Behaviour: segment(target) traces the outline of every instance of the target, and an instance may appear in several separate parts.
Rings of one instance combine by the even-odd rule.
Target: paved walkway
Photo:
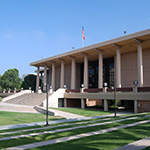
[[[122,147],[115,149],[116,150],[142,150],[147,147],[150,146],[150,137],[146,137],[148,138],[145,138],[141,140],[131,143]]]
[[[56,113],[54,114],[62,117],[63,117],[67,119],[79,118],[83,118],[84,116],[74,114],[66,112],[61,111],[54,109],[49,109],[50,111]]]
[[[21,129],[16,131],[4,132],[0,133],[0,135],[12,134],[15,133],[26,132],[39,130],[50,129],[58,127],[64,127],[70,125],[68,126],[73,125],[75,125],[87,123],[92,123],[100,121],[106,121],[112,118],[103,118],[105,119],[100,119],[89,121],[84,121],[72,123],[66,124],[62,124],[55,126],[48,126],[36,128],[30,129]]]
[[[129,127],[133,127],[133,126],[142,124],[149,123],[150,121],[150,120],[145,120],[147,121],[142,121],[134,123],[129,124],[116,127],[114,127],[110,128],[97,131],[86,133],[76,135],[67,137],[61,138],[56,139],[47,141],[39,142],[36,143],[23,145],[9,148],[5,149],[8,150],[22,150],[26,149],[33,148],[41,146],[53,144],[57,143],[64,142],[72,140],[81,138],[95,135],[102,134],[107,132],[114,131],[120,129]],[[129,148],[128,150],[130,150]]]
[[[37,122],[33,123],[28,123],[22,124],[8,125],[0,126],[0,130],[4,130],[18,128],[28,127],[35,126],[39,126],[44,125],[47,123],[45,122]],[[113,115],[102,115],[104,116],[100,116],[88,117],[83,117],[79,118],[67,119],[57,120],[49,121],[49,124],[55,124],[67,122],[78,121],[91,119],[102,118],[108,117]]]
[[[40,113],[34,109],[34,106],[20,105],[16,104],[6,103],[0,102],[0,111],[6,111],[21,112],[36,113]],[[48,109],[52,112],[54,112],[54,114],[65,118],[67,119],[80,118],[85,117],[83,116],[70,113],[57,110],[53,109]]]
[[[93,124],[85,125],[74,127],[67,128],[63,129],[58,129],[51,131],[46,131],[34,133],[26,134],[22,135],[24,134],[20,135],[7,137],[0,138],[0,141],[4,140],[8,140],[13,139],[27,137],[34,136],[46,134],[54,133],[67,131],[81,128],[94,127],[95,126],[106,125],[107,124],[119,122],[129,120],[136,119],[137,117],[136,118],[134,117],[130,118],[129,118],[118,120],[105,122]]]
[[[21,112],[34,113],[38,113],[33,107],[35,106],[28,106],[15,104],[7,103],[0,102],[0,111],[6,111],[17,112]]]
[[[89,117],[85,117],[73,118],[67,119],[57,120],[49,121],[49,124],[54,124],[66,122],[78,121],[92,119],[96,119],[100,118],[111,117],[115,115],[113,114],[108,115],[97,116]],[[47,123],[45,122],[35,122],[33,123],[26,123],[22,124],[8,125],[0,126],[0,130],[4,130],[18,128],[28,127],[37,126],[45,125]],[[130,113],[117,113],[117,117],[118,116],[125,114],[132,114]],[[19,107],[18,104],[17,107]],[[0,105],[1,107],[1,103]],[[25,107],[27,107],[26,105]],[[30,105],[29,107],[31,107]],[[61,111],[60,112],[61,114]]]

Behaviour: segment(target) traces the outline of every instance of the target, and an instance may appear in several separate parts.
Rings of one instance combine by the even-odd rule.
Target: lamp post
[[[138,81],[136,80],[134,81],[133,82],[134,86],[137,87],[138,83]]]
[[[138,111],[137,104],[138,106],[137,99],[136,97],[134,100],[134,113],[137,113]],[[134,82],[133,80],[134,88],[134,93],[136,94],[138,90],[137,91],[138,81],[136,79]]]
[[[115,108],[114,117],[116,117],[116,80],[114,83],[114,96],[115,104]]]
[[[114,90],[114,98],[115,104],[114,117],[116,117],[116,106],[117,108],[116,103],[116,82],[114,80],[114,87],[111,87],[112,90]]]
[[[49,126],[48,121],[48,90],[49,86],[50,85],[46,84],[46,125],[44,126]]]
[[[81,84],[81,88],[84,88],[84,84]]]
[[[104,86],[106,89],[107,85],[107,82],[104,82]]]

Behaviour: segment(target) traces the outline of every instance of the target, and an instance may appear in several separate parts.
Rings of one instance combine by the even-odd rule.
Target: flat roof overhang
[[[84,59],[84,56],[80,53],[84,53],[88,54],[88,60],[90,61],[97,60],[98,58],[98,51],[96,50],[102,50],[103,52],[103,58],[108,58],[112,57],[116,55],[116,48],[112,45],[115,44],[122,47],[120,48],[121,54],[130,52],[137,51],[137,43],[133,40],[136,39],[142,41],[142,47],[143,49],[147,49],[150,48],[150,29],[149,29],[142,31],[127,35],[117,38],[99,43],[85,47],[78,49],[74,50],[64,53],[51,57],[46,58],[41,60],[30,63],[31,66],[34,66],[39,67],[37,66],[43,67],[46,65],[47,67],[51,67],[52,62],[55,62],[56,66],[59,66],[60,64],[60,59],[63,59],[65,62],[65,64],[70,64],[71,62],[71,57],[68,56],[72,56],[75,57],[77,63],[82,63]]]

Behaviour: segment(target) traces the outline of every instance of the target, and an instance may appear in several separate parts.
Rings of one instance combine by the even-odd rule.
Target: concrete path
[[[104,119],[95,120],[89,121],[84,121],[78,122],[67,124],[62,124],[55,126],[48,126],[37,128],[30,129],[26,129],[14,131],[0,133],[0,135],[12,134],[15,133],[26,132],[40,130],[50,129],[58,127],[64,127],[70,125],[68,126],[73,125],[75,125],[87,123],[91,123],[101,121],[106,121],[112,118],[106,118]]]
[[[6,103],[0,102],[0,111],[7,111],[16,112],[20,112],[35,113],[40,113],[34,109],[34,106],[20,105],[16,104]],[[70,113],[57,110],[53,109],[49,109],[50,111],[56,113],[54,114],[62,117],[63,117],[67,119],[80,118],[85,116],[82,116]]]
[[[97,116],[89,117],[82,117],[70,119],[66,119],[58,120],[49,121],[49,124],[54,124],[67,122],[78,121],[85,120],[96,119],[100,118],[111,117],[115,115],[113,114],[108,115]],[[37,126],[45,125],[47,123],[45,122],[36,122],[34,123],[30,123],[20,124],[10,125],[0,126],[0,130],[4,130],[18,128],[28,127]],[[121,114],[123,113],[120,113],[116,115],[119,116],[124,114],[126,113]],[[127,113],[125,114],[129,114],[131,113]]]
[[[107,124],[119,122],[129,120],[135,119],[138,117],[135,118],[134,116],[133,118],[129,118],[118,120],[105,122],[93,124],[85,125],[81,126],[73,127],[62,129],[58,129],[51,131],[46,131],[34,133],[26,134],[22,135],[24,134],[20,135],[7,137],[0,138],[0,141],[14,139],[18,138],[22,138],[27,137],[40,135],[54,133],[67,131],[81,128],[94,127],[95,126],[106,125]]]
[[[14,104],[0,102],[0,111],[7,111],[16,112],[20,112],[35,113],[39,113],[32,107],[34,106],[29,106]]]
[[[83,118],[84,116],[74,114],[66,112],[61,111],[54,109],[48,109],[52,112],[56,114],[54,115],[57,115],[63,117],[67,119],[79,118]]]
[[[116,150],[142,150],[147,147],[150,146],[150,137],[147,137],[147,138],[134,142],[119,148],[115,149]]]
[[[34,109],[34,106],[20,105],[16,104],[6,103],[0,102],[0,111],[8,111],[17,112],[21,112],[36,113],[40,113]],[[70,113],[57,110],[53,109],[49,109],[50,111],[56,113],[54,114],[62,117],[63,117],[67,119],[80,118],[85,116],[83,116]]]
[[[108,117],[112,117],[114,115],[112,114],[110,115],[97,116],[91,117],[85,117],[77,118],[69,119],[65,119],[57,120],[49,121],[49,126],[51,124],[55,124],[67,122],[77,121],[86,120],[95,119]],[[36,122],[34,123],[28,123],[22,124],[8,125],[0,126],[0,130],[4,130],[18,128],[28,127],[37,126],[45,125],[47,123],[45,122]]]
[[[23,145],[9,148],[6,148],[6,150],[22,150],[26,149],[33,148],[41,146],[53,144],[57,143],[64,142],[72,140],[81,138],[95,135],[102,134],[108,132],[113,131],[124,128],[131,127],[142,124],[149,123],[150,121],[150,120],[145,120],[147,121],[142,121],[134,123],[129,124],[116,127],[114,127],[110,128],[97,131],[86,133],[76,135],[62,138],[55,139],[47,141],[39,142],[36,143]]]

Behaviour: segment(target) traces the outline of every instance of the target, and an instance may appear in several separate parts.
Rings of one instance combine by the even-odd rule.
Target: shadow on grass
[[[150,124],[144,124],[146,125],[141,125],[125,129],[121,129],[116,131],[109,132],[104,134],[96,135],[92,136],[74,140],[61,143],[54,144],[40,147],[34,148],[31,150],[50,150],[48,149],[57,150],[96,150],[113,150],[113,149],[121,147],[125,145],[141,139],[146,137],[150,136],[149,126]],[[136,149],[137,149],[136,145],[135,148]]]
[[[108,132],[108,133],[91,136],[66,142],[44,146],[35,149],[41,149],[41,150],[45,149],[49,150],[48,149],[56,150],[60,148],[61,146],[61,150],[65,149],[66,150],[76,150],[80,149],[84,150],[90,150],[90,149],[94,150],[99,149],[97,150],[102,150],[109,149],[109,150],[117,148],[127,144],[148,136],[150,136],[149,126],[150,124],[142,124],[144,125],[140,125],[133,127],[132,127],[125,129],[121,129],[116,131]],[[52,134],[42,135],[24,138],[17,139],[13,140],[7,140],[7,142],[1,141],[0,142],[1,147],[0,148],[12,147],[13,146],[21,145],[38,142],[44,141],[51,140],[53,139],[55,142],[56,138],[58,138],[65,137],[82,133],[83,128],[79,130],[72,130],[65,132],[58,133]]]

